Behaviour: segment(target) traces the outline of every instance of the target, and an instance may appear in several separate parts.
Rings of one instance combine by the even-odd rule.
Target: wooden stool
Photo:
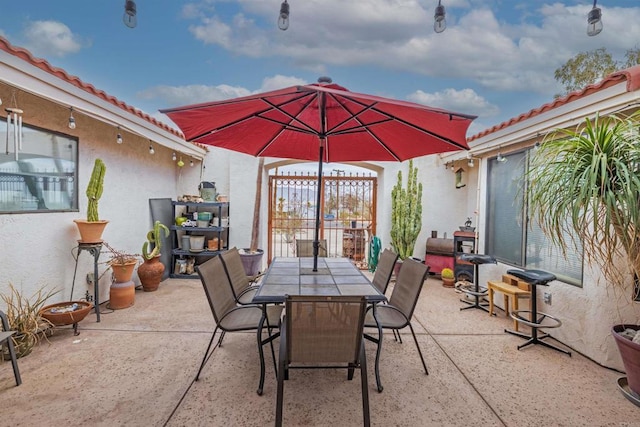
[[[509,298],[511,298],[513,311],[517,311],[519,308],[518,298],[523,297],[530,298],[531,292],[528,290],[521,289],[516,285],[509,283],[493,281],[488,281],[489,314],[494,316],[494,308],[493,297],[495,290],[504,294],[504,310],[507,315],[509,315]],[[514,320],[514,329],[518,332],[518,321]]]

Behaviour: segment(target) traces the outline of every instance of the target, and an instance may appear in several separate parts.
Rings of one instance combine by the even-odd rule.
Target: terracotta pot
[[[59,326],[70,325],[82,321],[90,311],[94,308],[93,304],[86,301],[69,301],[67,302],[62,302],[49,305],[42,308],[39,313],[41,317],[45,318],[55,326]],[[55,312],[55,309],[64,308],[73,305],[77,305],[77,309],[73,311]]]
[[[455,285],[455,279],[453,278],[442,278],[442,284],[444,287],[448,287],[453,288]]]
[[[74,221],[76,224],[81,237],[78,243],[84,243],[88,244],[95,243],[102,243],[102,234],[108,222],[109,221],[103,220],[94,222],[90,222],[86,220],[80,219],[75,219]]]
[[[160,255],[159,255],[151,259],[145,259],[143,263],[138,268],[138,274],[144,291],[148,292],[155,291],[158,289],[165,267],[160,261]]]
[[[627,328],[630,328],[636,330],[640,330],[640,325],[623,324],[613,326],[612,332],[618,347],[625,369],[628,384],[630,389],[637,394],[640,395],[640,344],[635,343],[619,334]]]
[[[123,283],[131,281],[135,267],[137,264],[137,260],[132,260],[124,263],[125,264],[114,263],[110,263],[115,282],[116,283]]]
[[[123,309],[128,308],[134,305],[135,295],[135,283],[132,281],[121,283],[113,283],[110,288],[110,296],[109,307],[112,309]]]

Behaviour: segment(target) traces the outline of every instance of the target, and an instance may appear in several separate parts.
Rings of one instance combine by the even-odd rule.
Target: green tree
[[[582,52],[571,58],[554,72],[554,76],[555,80],[563,84],[565,92],[555,96],[558,97],[570,92],[582,89],[586,86],[597,82],[617,70],[627,68],[635,65],[640,64],[640,48],[629,49],[625,52],[625,61],[616,61],[611,54],[603,47],[592,51]]]

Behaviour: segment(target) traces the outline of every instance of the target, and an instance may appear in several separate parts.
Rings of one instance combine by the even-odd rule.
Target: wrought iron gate
[[[346,176],[340,172],[324,176],[321,198],[319,239],[328,257],[350,257],[362,268],[368,268],[367,258],[370,239],[376,232],[376,201],[377,177],[354,174]],[[270,262],[273,257],[280,256],[290,257],[301,256],[305,246],[309,247],[314,239],[317,196],[317,175],[273,175],[269,177],[269,226],[268,258]]]

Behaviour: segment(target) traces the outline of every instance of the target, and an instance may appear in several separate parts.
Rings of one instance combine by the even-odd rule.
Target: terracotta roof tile
[[[65,70],[53,66],[47,61],[41,58],[36,58],[27,50],[23,48],[12,46],[6,38],[0,37],[0,49],[25,61],[40,69],[89,93],[110,103],[159,127],[183,139],[182,133],[168,125],[159,121],[151,116],[132,106],[125,103],[88,83],[83,82],[79,77],[68,74]],[[196,146],[207,149],[200,144],[192,143]]]
[[[640,64],[636,66],[614,72],[599,82],[587,86],[580,90],[572,92],[549,103],[544,104],[537,108],[510,119],[467,138],[467,142],[469,142],[487,135],[498,131],[551,110],[567,104],[599,91],[613,86],[625,80],[627,81],[626,91],[631,92],[640,88]]]

